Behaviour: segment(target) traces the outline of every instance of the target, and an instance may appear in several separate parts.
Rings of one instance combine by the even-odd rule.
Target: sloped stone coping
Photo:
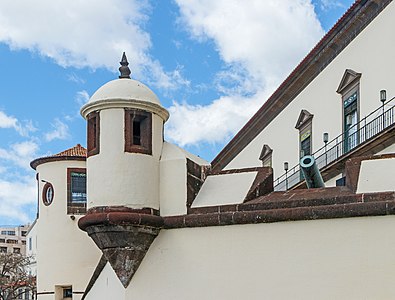
[[[357,194],[348,194],[341,196],[332,195],[333,197],[287,200],[264,201],[253,203],[248,203],[236,205],[206,207],[202,208],[191,209],[187,215],[164,217],[164,229],[170,229],[190,227],[222,226],[227,225],[246,224],[267,223],[289,221],[308,220],[342,218],[368,216],[395,215],[395,192],[383,192],[381,193]],[[279,194],[276,198],[281,198]]]

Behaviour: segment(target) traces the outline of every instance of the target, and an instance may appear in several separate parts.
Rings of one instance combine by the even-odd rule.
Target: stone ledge
[[[395,197],[392,195],[390,200],[381,201],[376,198],[369,196],[366,202],[347,203],[316,206],[287,208],[279,209],[228,211],[220,212],[220,207],[218,207],[218,212],[214,212],[202,214],[192,214],[180,216],[176,216],[164,217],[164,229],[170,229],[190,227],[199,227],[218,226],[242,224],[248,224],[267,223],[288,221],[309,220],[343,218],[367,216],[372,216],[395,215]]]
[[[113,212],[99,212],[89,213],[80,219],[78,223],[79,228],[84,231],[90,226],[109,225],[123,225],[144,226],[148,226],[157,228],[161,228],[163,225],[163,218],[157,215],[147,214],[135,212],[111,211]]]

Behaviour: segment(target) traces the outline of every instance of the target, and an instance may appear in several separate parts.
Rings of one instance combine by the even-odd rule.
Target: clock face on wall
[[[43,201],[43,203],[47,206],[51,204],[53,200],[54,196],[54,189],[51,183],[47,182],[46,182],[44,186],[42,195]]]

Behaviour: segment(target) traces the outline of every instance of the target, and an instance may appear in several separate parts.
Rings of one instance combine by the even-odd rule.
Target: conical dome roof
[[[89,101],[89,103],[102,100],[136,100],[145,101],[153,103],[160,105],[160,102],[157,96],[147,86],[140,82],[136,80],[130,79],[117,79],[106,83],[97,90],[92,96]]]
[[[152,112],[158,115],[166,122],[169,117],[169,113],[161,104],[158,98],[152,90],[142,83],[136,80],[130,78],[130,71],[125,53],[124,52],[121,60],[120,75],[118,79],[108,82],[99,88],[92,96],[88,102],[81,109],[81,114],[85,119],[89,113],[103,109],[116,108],[133,108]]]

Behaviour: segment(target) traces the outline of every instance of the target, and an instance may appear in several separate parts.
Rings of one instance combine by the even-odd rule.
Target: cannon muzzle
[[[307,155],[303,157],[302,157],[300,161],[300,168],[304,177],[306,181],[306,184],[308,188],[316,188],[325,187],[325,185],[322,177],[317,165],[313,156]]]

